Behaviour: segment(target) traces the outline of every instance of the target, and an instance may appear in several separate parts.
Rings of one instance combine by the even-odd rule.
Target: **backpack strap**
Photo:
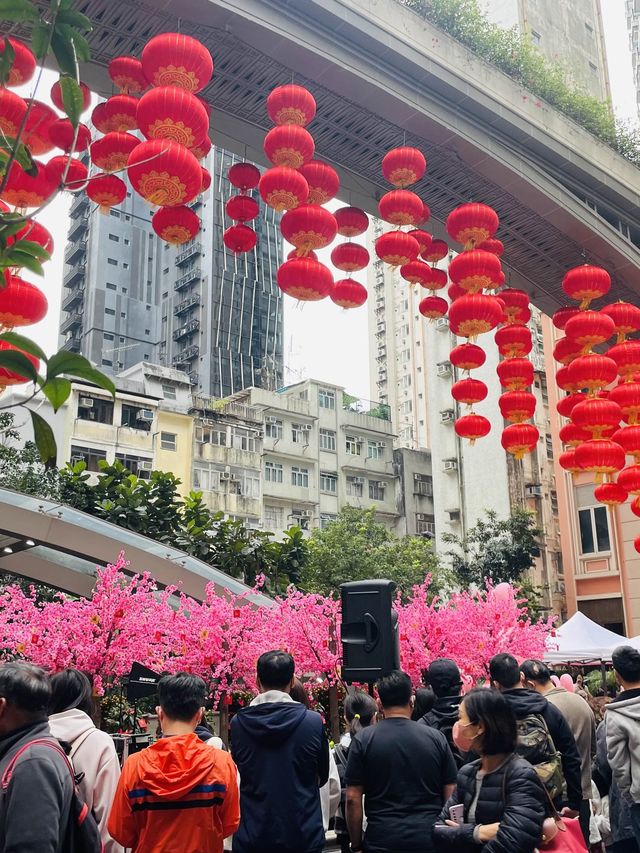
[[[4,772],[0,784],[2,791],[6,792],[12,777],[18,759],[31,747],[37,745],[43,745],[57,752],[63,759],[71,776],[74,790],[76,786],[73,769],[62,747],[51,739],[39,738],[31,741],[21,747],[13,757]]]
[[[348,749],[341,744],[337,744],[334,748],[334,757],[337,764],[346,769],[348,758]]]

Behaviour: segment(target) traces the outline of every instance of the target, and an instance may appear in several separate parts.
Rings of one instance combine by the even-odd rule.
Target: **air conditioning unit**
[[[422,479],[422,475],[418,473],[414,473],[414,481],[421,481]]]
[[[376,447],[381,449],[386,447],[386,443],[384,442],[379,441],[377,442],[376,443]]]
[[[451,375],[452,370],[452,366],[450,361],[444,361],[437,364],[437,375],[441,377],[445,377]]]
[[[150,460],[143,460],[138,463],[138,471],[153,471],[153,462]]]
[[[457,459],[446,459],[443,463],[443,470],[446,472],[454,472],[458,470],[458,463]]]
[[[301,510],[299,514],[301,518],[308,518],[312,517],[312,511],[307,509],[303,510]]]
[[[79,397],[79,408],[92,408],[94,404],[93,398],[83,397]]]
[[[146,422],[152,422],[154,415],[153,410],[149,409],[141,409],[136,412],[136,417],[137,421]]]
[[[447,317],[443,317],[436,320],[436,329],[441,330],[439,331],[444,331],[448,330],[449,326],[449,322]]]
[[[208,426],[214,426],[216,425],[216,421],[212,419],[204,418],[203,421],[203,425]]]
[[[535,498],[539,498],[543,496],[542,486],[537,484],[532,485],[527,485],[525,488],[525,493],[527,497]]]
[[[265,416],[265,423],[268,424],[277,424],[278,420],[278,418],[274,416]]]
[[[427,514],[421,513],[417,513],[416,516],[416,520],[419,521],[426,521],[430,520],[429,516]]]
[[[310,424],[301,424],[300,426],[300,430],[303,431],[308,432],[312,430],[312,425]]]
[[[72,456],[70,462],[74,465],[80,462],[84,462],[85,460],[83,456],[75,455],[76,456]]]
[[[357,484],[362,485],[366,482],[364,477],[353,477],[352,482],[353,484]]]
[[[455,419],[455,415],[454,410],[448,409],[440,412],[441,423],[452,423]]]
[[[365,437],[361,436],[355,436],[355,439],[358,444],[362,444],[366,441]]]
[[[220,472],[220,480],[223,481],[229,481],[233,479],[233,475],[229,472]]]
[[[257,439],[261,439],[264,437],[264,433],[261,431],[256,431],[255,434],[255,438]]]

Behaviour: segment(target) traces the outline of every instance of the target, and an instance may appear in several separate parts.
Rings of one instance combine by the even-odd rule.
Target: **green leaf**
[[[8,82],[9,76],[15,57],[15,52],[8,38],[5,37],[3,51],[0,55],[0,84],[4,86]]]
[[[29,409],[31,417],[35,443],[38,449],[42,462],[45,464],[56,461],[57,449],[53,432],[49,424],[45,421],[43,417],[33,410]]]
[[[28,253],[42,260],[48,260],[51,256],[49,252],[37,242],[27,239],[20,239],[11,244],[12,250],[17,250]]]
[[[73,77],[64,76],[59,79],[64,111],[74,128],[78,126],[84,105],[84,101],[82,91],[78,83]]]
[[[72,29],[70,33],[70,37],[73,43],[75,49],[78,62],[88,62],[91,58],[91,49],[88,41],[78,30]]]
[[[30,339],[22,335],[15,332],[5,332],[0,335],[0,339],[37,358],[46,363],[47,357],[42,349],[34,342]]]
[[[4,160],[2,168],[3,173],[9,158],[7,151],[15,151],[15,159],[24,171],[33,177],[37,175],[37,167],[28,149],[24,144],[20,143],[13,137],[3,135],[2,144],[4,149],[2,153]]]
[[[51,47],[56,60],[61,71],[77,80],[78,78],[78,65],[75,47],[71,39],[64,37],[55,29],[51,39]]]
[[[69,8],[65,9],[61,6],[56,19],[58,24],[63,24],[68,25],[76,29],[87,32],[91,32],[93,28],[91,21],[87,16],[73,9]]]
[[[0,0],[0,20],[23,22],[29,20],[38,20],[38,12],[35,6],[28,0]]]
[[[5,240],[14,235],[25,226],[25,218],[21,215],[11,213],[13,214],[0,214],[0,237]]]
[[[13,350],[2,350],[0,353],[0,367],[5,367],[15,372],[20,376],[32,381],[36,383],[38,375],[34,366],[24,354]]]
[[[62,350],[50,358],[48,363],[47,380],[65,373],[77,378],[83,379],[91,382],[115,395],[115,387],[112,381],[97,369],[83,356]]]
[[[15,266],[25,268],[38,275],[44,276],[44,270],[40,261],[28,253],[17,250],[13,250],[13,247],[10,247],[10,251],[6,252],[4,258],[11,261],[10,266]]]
[[[31,44],[34,54],[38,60],[44,59],[49,49],[49,43],[50,25],[40,22],[34,25],[32,32]]]
[[[71,391],[71,382],[65,378],[61,377],[57,377],[46,381],[40,385],[41,389],[52,405],[55,413],[59,409],[68,398]]]

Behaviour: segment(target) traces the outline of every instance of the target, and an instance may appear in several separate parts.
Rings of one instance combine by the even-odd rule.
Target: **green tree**
[[[365,509],[347,506],[339,514],[336,520],[327,525],[324,529],[314,530],[309,540],[309,554],[301,578],[301,586],[307,590],[324,594],[337,594],[342,582],[376,578],[385,578],[395,581],[402,592],[408,593],[413,585],[423,582],[427,574],[433,575],[433,592],[446,591],[451,581],[449,573],[440,565],[429,541],[418,537],[397,538],[381,523],[375,519],[375,508]]]
[[[32,442],[27,442],[23,446],[19,444],[20,435],[15,426],[15,414],[9,411],[0,412],[0,485],[24,494],[29,494],[44,498],[55,498],[59,497],[57,471],[46,468],[42,462],[36,445]]]

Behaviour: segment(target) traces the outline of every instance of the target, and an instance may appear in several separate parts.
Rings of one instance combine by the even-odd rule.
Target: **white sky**
[[[344,386],[352,393],[365,398],[369,397],[367,307],[344,312],[327,299],[322,302],[301,304],[285,297],[284,357],[287,379],[292,382],[309,376]],[[43,288],[49,301],[49,313],[43,321],[27,330],[49,354],[57,349],[58,339],[59,309],[62,292],[62,279],[70,197],[66,195],[57,198],[39,219],[51,232],[56,243],[53,259],[47,264],[44,285],[31,275],[26,276]],[[623,0],[600,0],[602,4],[613,100],[618,116],[637,122],[635,95]],[[50,72],[45,72],[38,98],[48,102],[48,92],[56,77]],[[364,272],[354,276],[366,284]],[[29,95],[26,89],[19,94]]]

